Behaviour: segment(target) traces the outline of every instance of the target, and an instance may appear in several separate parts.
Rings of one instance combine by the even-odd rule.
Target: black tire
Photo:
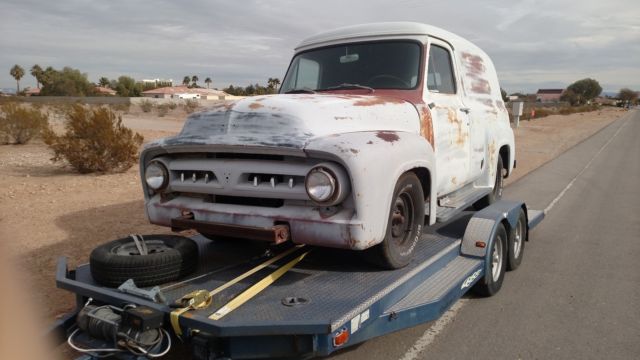
[[[498,160],[496,170],[496,174],[493,191],[487,195],[474,203],[473,206],[476,210],[480,210],[492,204],[501,199],[503,191],[504,185],[504,169],[503,162],[501,156],[498,156]]]
[[[196,269],[198,260],[198,246],[194,241],[186,237],[170,235],[142,235],[149,249],[149,253],[145,255],[140,255],[131,237],[115,240],[99,246],[92,251],[90,257],[90,268],[92,276],[96,282],[104,286],[117,287],[129,279],[133,279],[136,285],[142,287],[152,286],[176,280],[187,275]]]
[[[424,197],[421,183],[414,173],[405,173],[399,179],[395,187],[391,204],[386,233],[383,242],[370,249],[370,260],[382,267],[389,269],[397,269],[406,266],[411,261],[417,243],[422,234],[424,223]]]
[[[491,248],[488,250],[490,254],[488,258],[490,262],[489,266],[489,270],[479,282],[474,285],[473,290],[476,294],[487,297],[495,295],[501,288],[505,276],[507,260],[507,244],[508,238],[507,233],[503,225],[500,224],[494,235],[494,237]],[[497,265],[494,260],[495,252],[500,252],[500,259]],[[493,273],[494,269],[498,269],[496,274]]]
[[[523,258],[525,245],[527,238],[527,220],[523,209],[521,208],[518,216],[518,220],[515,227],[514,227],[509,235],[508,257],[507,270],[510,271],[516,270],[520,265]]]

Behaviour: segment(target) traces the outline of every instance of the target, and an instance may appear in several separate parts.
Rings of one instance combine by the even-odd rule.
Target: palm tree
[[[209,89],[210,85],[212,82],[211,78],[209,77],[207,77],[204,81],[207,85],[207,89]]]
[[[31,75],[36,78],[37,84],[37,88],[39,89],[40,87],[43,70],[38,64],[34,64],[30,71],[30,73]]]
[[[274,91],[277,90],[277,89],[281,82],[280,81],[278,78],[269,78],[267,82],[268,83],[268,87]]]
[[[106,77],[101,77],[98,82],[98,85],[102,87],[109,87],[110,85],[110,80]]]
[[[189,85],[191,81],[191,77],[187,76],[186,75],[183,79],[183,80],[182,84],[186,86],[188,86]]]
[[[193,75],[191,81],[192,79],[192,81],[193,84],[191,84],[195,87],[197,87],[197,81],[200,79],[195,75]]]
[[[19,83],[20,79],[24,76],[25,72],[23,68],[17,64],[15,64],[10,70],[10,75],[16,79],[17,85],[17,89],[16,93],[17,95],[20,91],[20,87]]]

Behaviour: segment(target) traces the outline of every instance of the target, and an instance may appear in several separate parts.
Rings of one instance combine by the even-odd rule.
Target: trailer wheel
[[[503,282],[506,269],[507,257],[507,245],[508,237],[504,227],[501,223],[496,230],[491,248],[489,250],[489,255],[488,259],[489,263],[488,270],[483,277],[473,288],[474,292],[482,296],[494,296],[500,289]]]
[[[527,220],[523,209],[519,210],[518,220],[509,237],[508,256],[507,270],[511,271],[517,269],[521,263],[523,258],[525,243],[527,239]]]
[[[405,173],[400,178],[395,187],[389,215],[385,239],[369,251],[371,261],[385,268],[396,269],[406,266],[412,259],[417,242],[421,236],[424,223],[424,197],[421,183],[414,173]]]
[[[133,279],[136,285],[141,287],[152,286],[176,280],[194,271],[197,267],[198,253],[198,246],[194,241],[186,237],[170,235],[142,235],[147,248],[147,255],[141,255],[132,237],[118,239],[99,246],[92,251],[90,257],[90,270],[95,281],[104,286],[116,287],[129,279]]]
[[[474,203],[473,206],[476,210],[480,210],[492,204],[501,199],[503,191],[504,185],[504,168],[502,158],[498,155],[498,160],[496,168],[496,174],[494,186],[491,193],[482,198]]]

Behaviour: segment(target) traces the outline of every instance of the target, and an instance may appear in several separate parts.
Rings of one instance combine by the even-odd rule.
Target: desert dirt
[[[74,296],[55,287],[55,264],[59,256],[67,256],[71,267],[88,262],[89,252],[99,244],[131,234],[170,233],[169,229],[149,224],[143,211],[143,199],[138,168],[134,167],[123,173],[115,174],[79,174],[62,164],[50,162],[52,154],[44,144],[37,140],[29,144],[0,146],[0,251],[23,276],[45,323],[73,309]],[[596,132],[624,114],[623,110],[606,108],[601,111],[563,116],[558,115],[521,122],[520,128],[515,129],[518,167],[507,182],[513,182]],[[135,110],[123,116],[124,124],[142,134],[146,141],[175,134],[180,130],[186,115],[180,108],[163,117]],[[62,119],[53,119],[54,127],[62,129]]]

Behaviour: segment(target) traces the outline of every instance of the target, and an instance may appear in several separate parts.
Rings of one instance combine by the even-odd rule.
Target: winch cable
[[[185,300],[184,307],[178,309],[171,312],[170,317],[171,324],[177,337],[182,335],[182,330],[179,323],[180,316],[190,310],[207,307],[211,302],[213,296],[236,284],[244,279],[269,266],[287,256],[299,250],[305,246],[304,244],[301,245],[297,245],[279,254],[244,273],[215,289],[207,293],[205,297],[202,296],[202,291],[195,291],[184,296],[181,300]],[[236,307],[247,301],[248,299],[236,306]],[[303,258],[309,252],[305,252]],[[197,297],[199,302],[194,301]],[[295,262],[300,262],[301,259]],[[272,282],[278,278],[276,277]],[[282,276],[281,273],[278,277]],[[285,267],[290,264],[286,264]]]

